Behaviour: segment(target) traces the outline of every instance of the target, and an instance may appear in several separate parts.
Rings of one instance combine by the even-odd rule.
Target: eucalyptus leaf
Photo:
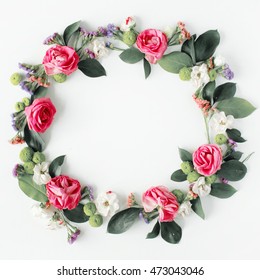
[[[32,148],[35,152],[36,151],[42,152],[45,148],[45,143],[43,139],[41,138],[40,134],[34,131],[29,129],[28,125],[26,125],[24,129],[24,139],[28,146]]]
[[[225,158],[225,161],[233,160],[233,159],[237,160],[241,159],[241,158],[243,154],[242,152],[238,151],[232,151],[232,152],[228,154]]]
[[[182,182],[187,180],[187,175],[183,173],[184,172],[180,169],[178,170],[176,170],[171,176],[171,180],[175,181],[176,182]]]
[[[210,58],[214,53],[216,49],[219,44],[220,40],[220,36],[218,31],[216,30],[210,30],[200,35],[195,42],[194,46],[195,48],[196,58],[196,62],[204,61]]]
[[[205,215],[203,210],[201,202],[200,197],[197,197],[197,198],[190,201],[192,205],[192,210],[199,216],[203,219],[205,219]]]
[[[234,83],[229,82],[224,84],[223,84],[219,86],[215,89],[214,96],[214,102],[220,101],[223,100],[233,98],[236,92],[236,84]]]
[[[256,109],[251,103],[244,99],[236,97],[231,98],[226,100],[219,101],[216,107],[219,111],[224,111],[226,115],[233,115],[235,119],[236,118],[244,118],[250,115]]]
[[[58,157],[52,161],[49,167],[49,173],[52,178],[53,178],[60,175],[61,173],[61,167],[64,161],[65,157],[65,155],[63,155]]]
[[[149,62],[144,58],[143,61],[144,68],[145,78],[146,80],[148,78],[151,72],[151,66]]]
[[[181,240],[182,235],[182,231],[181,227],[175,222],[173,221],[171,222],[161,222],[161,235],[163,239],[169,243],[174,244],[179,243],[180,239]]]
[[[48,201],[48,199],[46,195],[46,190],[45,185],[37,185],[33,180],[32,176],[30,175],[23,175],[18,177],[18,183],[20,188],[26,195],[34,200],[44,203]]]
[[[227,129],[226,132],[229,138],[239,143],[242,143],[246,141],[242,136],[241,138],[241,132],[239,130],[235,129]]]
[[[211,104],[213,97],[213,96],[215,89],[215,85],[216,85],[215,81],[210,81],[212,82],[208,82],[203,88],[202,91],[202,95],[203,99],[204,99],[210,102]]]
[[[231,160],[226,162],[225,162],[221,165],[221,169],[219,170],[217,174],[220,178],[224,178],[230,181],[238,181],[242,179],[246,174],[247,173],[247,169],[245,165],[241,162],[237,160]]]
[[[68,45],[68,43],[73,34],[78,31],[78,30],[80,26],[81,21],[77,21],[79,22],[76,22],[68,26],[65,30],[63,34],[63,37],[66,45]]]
[[[78,64],[78,69],[83,72],[86,76],[94,78],[107,75],[106,74],[106,72],[104,68],[100,63],[100,62],[95,59],[92,59],[88,58],[84,60],[81,60]]]
[[[119,55],[120,59],[127,63],[132,64],[134,64],[144,59],[145,55],[144,53],[140,52],[137,48],[133,47],[130,48],[125,50]]]
[[[185,41],[182,46],[181,51],[187,54],[191,57],[193,64],[194,66],[196,63],[196,57],[195,53],[194,42],[196,38],[196,34],[192,35],[190,39]]]
[[[88,221],[89,220],[89,216],[86,215],[83,210],[84,205],[80,204],[77,204],[79,205],[75,208],[71,210],[65,209],[63,212],[67,219],[73,222],[78,223],[83,223]]]
[[[221,183],[213,183],[211,186],[211,190],[210,195],[220,198],[228,198],[232,196],[232,195],[236,193],[236,189],[231,186],[232,185]]]
[[[42,98],[46,96],[48,91],[48,88],[40,86],[39,88],[38,86],[38,88],[31,97],[31,104],[35,99],[39,98]]]
[[[189,67],[193,66],[192,60],[190,56],[183,52],[175,51],[173,52],[172,52],[163,56],[158,62],[161,67],[165,70],[169,72],[178,74],[180,70],[184,67]]]
[[[153,230],[149,233],[148,233],[146,238],[148,239],[152,239],[155,238],[159,235],[160,231],[160,225],[159,221],[157,221],[153,228]]]
[[[140,211],[142,211],[142,209],[141,208],[137,208],[131,207],[133,208],[128,208],[117,213],[111,218],[108,224],[107,231],[110,233],[115,234],[119,234],[124,232],[128,230],[134,223],[138,218],[139,216]]]
[[[192,161],[192,154],[186,150],[184,149],[179,148],[179,154],[182,161]]]

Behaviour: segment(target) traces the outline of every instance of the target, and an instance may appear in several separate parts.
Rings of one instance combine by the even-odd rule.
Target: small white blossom
[[[180,205],[180,206],[178,210],[178,214],[182,216],[183,217],[190,215],[190,214],[192,210],[191,206],[193,205],[189,202],[191,201],[186,201],[184,202]]]
[[[211,190],[211,186],[210,184],[206,184],[205,179],[205,177],[199,177],[197,181],[196,181],[192,187],[192,191],[196,194],[197,194],[201,197],[203,197],[209,195],[209,194]]]
[[[97,209],[100,214],[105,217],[109,215],[111,216],[115,214],[115,213],[119,208],[119,202],[116,194],[110,191],[109,192],[101,193],[97,196],[97,198],[95,202]]]
[[[164,31],[163,31],[166,35],[169,40],[173,35],[175,30],[176,29],[170,26],[166,26],[164,29]]]
[[[231,129],[234,121],[234,117],[231,115],[226,116],[225,114],[226,113],[222,111],[220,112],[215,112],[210,121],[210,124],[211,128],[216,134],[225,133],[227,129]]]
[[[108,54],[108,50],[104,41],[102,40],[97,39],[95,40],[94,40],[92,44],[93,48],[93,51],[97,58],[100,58],[106,56]]]
[[[210,81],[210,78],[208,74],[208,68],[206,64],[204,62],[202,65],[198,66],[194,66],[192,69],[191,75],[191,79],[196,88],[198,88],[206,84]]]
[[[214,60],[214,65],[217,67],[223,66],[226,62],[226,60],[223,56],[219,55],[215,57]]]
[[[134,17],[127,17],[125,21],[121,24],[120,29],[122,32],[126,32],[131,30],[134,26],[135,28],[136,23],[133,18]]]
[[[41,162],[43,163],[36,164],[33,170],[34,171],[33,180],[35,183],[39,185],[46,184],[51,180],[51,177],[48,172],[49,172],[49,163],[47,162]]]

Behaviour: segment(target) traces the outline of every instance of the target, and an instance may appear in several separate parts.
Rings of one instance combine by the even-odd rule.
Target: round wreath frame
[[[80,187],[80,195],[68,196],[72,204],[67,203],[67,207],[55,208],[56,204],[51,203],[46,188],[47,184],[36,184],[34,177],[37,165],[39,174],[50,176],[51,180],[60,176],[65,156],[60,156],[55,159],[43,169],[45,158],[43,152],[45,145],[40,132],[46,131],[35,131],[35,127],[29,123],[38,121],[29,117],[28,110],[36,100],[40,101],[45,98],[51,79],[59,83],[65,81],[68,76],[77,69],[81,70],[86,76],[95,77],[106,75],[106,71],[97,59],[109,50],[121,51],[120,57],[124,62],[133,64],[143,61],[145,79],[151,74],[151,64],[159,64],[162,69],[172,73],[179,74],[181,80],[192,80],[197,88],[193,97],[203,114],[207,135],[207,143],[198,148],[195,152],[191,153],[183,149],[178,149],[182,161],[181,168],[174,172],[171,177],[172,181],[180,182],[188,180],[189,184],[187,193],[177,189],[170,191],[166,188],[160,186],[151,188],[143,194],[140,204],[131,192],[127,200],[127,208],[114,214],[109,221],[107,228],[108,232],[117,234],[127,231],[139,217],[147,223],[157,219],[152,231],[148,233],[147,238],[155,238],[161,233],[162,238],[166,241],[173,244],[179,242],[182,236],[182,229],[175,221],[177,216],[186,216],[192,210],[203,219],[205,218],[200,197],[210,195],[220,198],[230,198],[236,191],[227,181],[239,181],[245,176],[247,169],[244,163],[250,155],[241,162],[242,152],[237,150],[237,144],[245,141],[239,130],[232,127],[230,123],[233,118],[244,118],[251,114],[255,109],[253,105],[244,99],[235,97],[236,89],[236,84],[229,82],[216,86],[216,80],[219,75],[231,81],[234,75],[221,56],[213,56],[220,41],[220,36],[217,30],[210,30],[197,37],[189,33],[182,22],[178,22],[176,28],[168,28],[163,32],[156,29],[146,29],[140,33],[136,29],[136,23],[132,17],[128,17],[120,26],[110,24],[106,27],[99,27],[97,31],[90,32],[81,26],[81,21],[68,25],[63,34],[55,33],[44,41],[44,45],[52,45],[64,47],[68,46],[78,55],[79,60],[72,72],[63,69],[49,74],[45,64],[31,65],[23,63],[19,64],[20,68],[26,71],[25,78],[19,73],[14,73],[11,77],[11,82],[15,85],[20,84],[23,90],[28,92],[30,96],[15,104],[16,112],[12,114],[12,124],[17,133],[10,141],[13,144],[28,144],[20,153],[20,157],[24,162],[15,165],[13,173],[18,180],[19,186],[26,195],[41,203],[33,208],[37,215],[47,215],[50,227],[66,226],[68,233],[68,243],[74,243],[81,231],[72,223],[81,223],[89,221],[90,225],[97,227],[101,225],[103,219],[98,206],[99,202],[93,197],[93,191],[91,187]],[[116,212],[119,204],[115,194],[110,191],[102,195],[101,205],[108,207],[104,212]],[[197,161],[208,152],[212,157],[206,168],[199,166]],[[221,150],[221,164],[216,167],[220,158],[214,158],[214,150]],[[181,45],[180,50],[169,52],[169,48],[175,45]],[[123,42],[127,48],[114,46],[117,41]],[[213,139],[211,134],[214,129],[214,122],[216,130]],[[207,168],[211,168],[211,173],[205,174]],[[211,155],[207,149],[215,148]],[[212,131],[209,126],[213,123]]]

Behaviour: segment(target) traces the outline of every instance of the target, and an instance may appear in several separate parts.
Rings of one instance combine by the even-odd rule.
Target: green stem
[[[204,116],[204,121],[206,129],[207,139],[209,145],[210,143],[210,138],[209,131],[209,127],[207,119],[207,116],[204,115],[203,118]]]

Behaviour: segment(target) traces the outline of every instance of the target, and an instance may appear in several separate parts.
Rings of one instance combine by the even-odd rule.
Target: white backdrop
[[[246,155],[255,150],[255,155],[247,162],[248,174],[244,180],[233,185],[239,190],[232,198],[223,201],[209,196],[203,202],[207,218],[204,222],[194,214],[179,222],[183,227],[183,237],[179,245],[169,245],[161,239],[145,240],[145,236],[153,226],[140,223],[123,235],[110,235],[106,233],[106,223],[102,228],[94,229],[85,224],[81,225],[82,235],[73,246],[67,244],[65,230],[51,231],[46,230],[43,222],[33,217],[30,208],[34,203],[21,192],[16,181],[10,173],[17,160],[21,146],[12,146],[7,142],[14,134],[10,124],[10,116],[15,102],[26,95],[9,83],[9,76],[17,70],[17,62],[40,63],[47,47],[42,44],[43,39],[56,31],[62,32],[67,25],[81,19],[89,30],[111,23],[118,24],[129,15],[135,16],[139,30],[150,28],[162,29],[169,25],[175,26],[178,20],[184,21],[191,33],[200,34],[209,29],[218,29],[221,35],[221,44],[216,52],[226,57],[235,74],[237,85],[237,95],[247,99],[259,108],[259,14],[260,6],[258,0],[238,1],[210,1],[206,0],[188,1],[108,1],[69,0],[57,1],[50,0],[40,1],[25,0],[21,1],[6,1],[0,8],[1,52],[0,89],[1,107],[0,113],[1,197],[0,258],[5,259],[260,259],[260,223],[259,214],[260,210],[259,163],[259,110],[246,119],[237,121],[237,126],[248,141],[240,147]],[[206,141],[202,118],[191,97],[194,89],[190,83],[181,82],[177,76],[161,70],[159,66],[154,66],[150,78],[145,81],[141,64],[127,65],[118,58],[118,53],[112,53],[101,61],[109,76],[91,80],[79,72],[73,74],[66,83],[54,86],[49,94],[58,110],[54,123],[45,136],[48,146],[46,153],[49,160],[63,154],[67,155],[64,172],[86,184],[94,186],[97,192],[109,190],[116,191],[123,202],[129,192],[141,193],[151,186],[165,185],[170,188],[186,186],[170,181],[170,174],[179,167],[178,147],[192,150]]]

